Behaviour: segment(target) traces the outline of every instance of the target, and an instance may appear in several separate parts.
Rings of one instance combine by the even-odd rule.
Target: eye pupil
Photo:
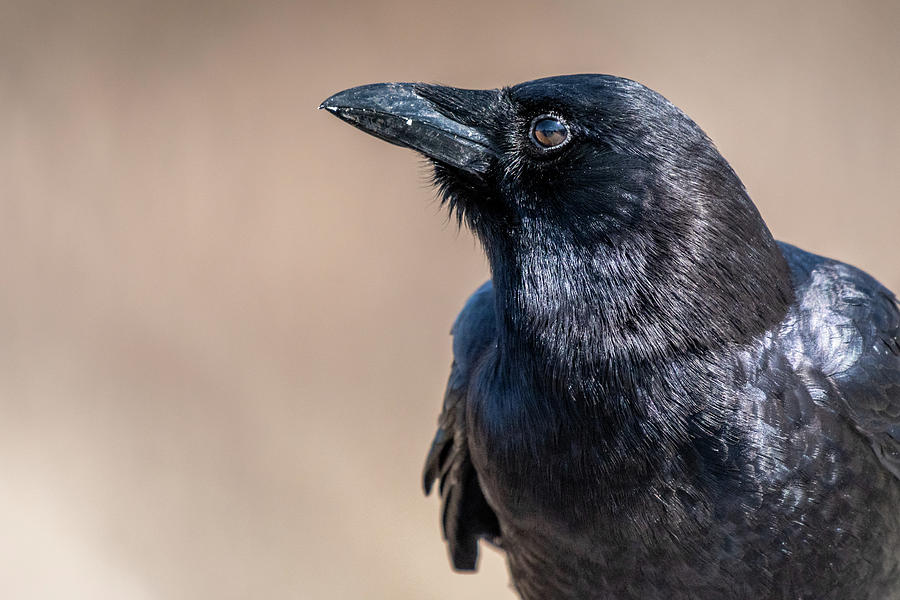
[[[532,137],[536,144],[544,148],[552,148],[560,145],[567,140],[569,133],[567,127],[560,120],[550,117],[546,117],[537,120],[532,127]]]

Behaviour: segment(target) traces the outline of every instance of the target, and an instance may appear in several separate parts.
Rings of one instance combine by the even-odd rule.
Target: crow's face
[[[565,317],[571,330],[582,308],[601,304],[605,339],[623,330],[633,332],[637,346],[706,344],[710,339],[695,339],[701,318],[711,325],[701,338],[733,339],[743,337],[780,315],[790,294],[783,259],[737,176],[697,125],[659,94],[633,81],[605,75],[576,75],[541,79],[498,90],[467,90],[426,84],[373,84],[338,93],[321,104],[338,117],[380,138],[419,151],[434,162],[436,180],[449,204],[482,240],[491,263],[495,286],[507,293],[518,314],[533,325]],[[645,325],[656,312],[666,326]],[[747,313],[759,322],[745,323]]]
[[[703,212],[703,185],[720,197],[723,184],[736,188],[732,191],[742,195],[740,183],[695,123],[658,94],[632,81],[604,75],[579,75],[542,79],[499,90],[469,90],[422,84],[380,84],[347,90],[326,100],[323,106],[350,123],[388,141],[417,149],[434,162],[437,180],[449,202],[487,242],[493,243],[505,236],[524,235],[531,227],[578,245],[617,244],[641,232],[643,227],[677,227],[688,215]]]

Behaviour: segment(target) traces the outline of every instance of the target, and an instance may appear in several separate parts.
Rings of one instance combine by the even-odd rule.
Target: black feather
[[[610,598],[650,600],[844,598],[868,600],[900,598],[900,315],[894,295],[859,269],[775,242],[736,174],[695,123],[660,95],[632,81],[598,74],[542,79],[499,90],[461,90],[439,86],[371,86],[333,96],[335,112],[346,110],[337,100],[403,90],[399,115],[421,115],[423,142],[392,120],[349,114],[354,124],[393,142],[419,149],[435,163],[435,180],[450,208],[478,235],[491,265],[491,280],[472,296],[454,325],[454,360],[439,426],[423,475],[426,493],[437,479],[443,501],[442,526],[457,569],[475,568],[478,538],[486,538],[505,549],[516,589],[525,600]],[[563,125],[568,137],[556,148],[536,144],[529,127],[547,117]]]

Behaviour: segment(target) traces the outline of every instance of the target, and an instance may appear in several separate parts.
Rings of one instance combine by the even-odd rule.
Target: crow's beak
[[[436,105],[417,93],[415,83],[381,83],[361,86],[342,91],[326,99],[320,106],[350,124],[370,134],[394,144],[414,149],[431,158],[475,174],[484,174],[488,169],[494,152],[487,137],[475,128],[457,121],[438,111]]]

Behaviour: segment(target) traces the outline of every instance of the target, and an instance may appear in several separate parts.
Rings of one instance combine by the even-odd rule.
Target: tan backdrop
[[[111,0],[105,3],[0,2],[0,595],[4,598],[216,598],[382,599],[511,598],[502,558],[488,550],[478,577],[451,574],[438,530],[438,501],[421,497],[418,473],[433,431],[449,361],[448,327],[465,297],[487,276],[486,264],[471,237],[446,222],[417,157],[355,131],[314,107],[330,93],[358,84],[389,80],[420,80],[486,88],[558,73],[607,72],[635,78],[661,91],[699,121],[734,165],[777,237],[860,265],[900,290],[900,117],[900,4],[895,2],[721,3],[411,1],[343,3],[150,2]]]

